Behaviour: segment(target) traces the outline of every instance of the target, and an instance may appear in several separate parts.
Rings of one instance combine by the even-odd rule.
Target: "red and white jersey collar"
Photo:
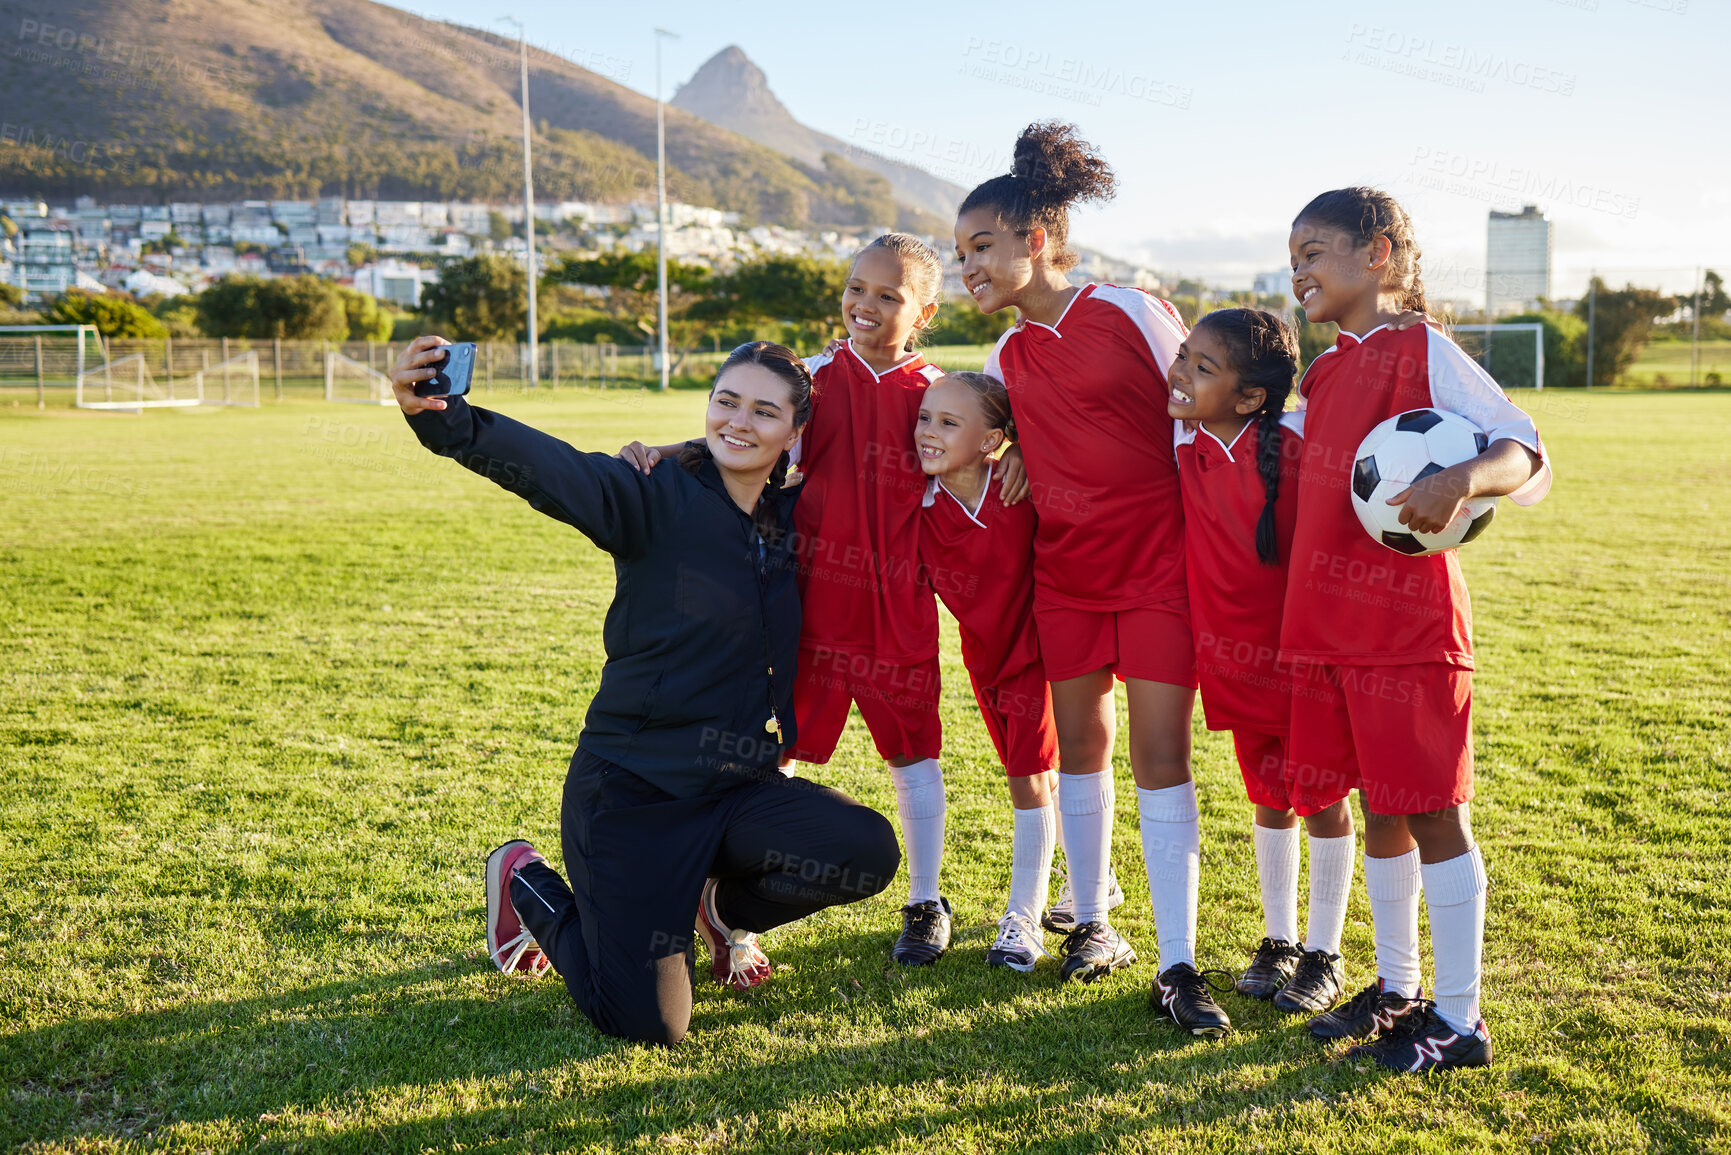
[[[995,472],[982,489],[979,501],[971,511],[962,500],[941,483],[940,478],[934,476],[929,479],[925,495],[922,500],[922,508],[931,508],[939,500],[938,495],[940,491],[956,504],[971,521],[982,528],[986,528],[985,524],[978,518],[989,494],[995,477]]]
[[[845,343],[846,350],[858,361],[860,367],[876,380],[905,369],[918,367],[923,361],[922,355],[917,352],[910,353],[903,359],[880,374],[854,349],[853,339],[849,338]]]

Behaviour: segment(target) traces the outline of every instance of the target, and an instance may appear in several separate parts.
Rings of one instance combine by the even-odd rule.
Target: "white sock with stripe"
[[[943,852],[946,808],[943,778],[937,759],[928,759],[903,767],[889,767],[895,787],[909,874],[909,905],[939,898],[939,877]]]
[[[1423,885],[1429,916],[1435,979],[1434,999],[1437,1012],[1453,1029],[1465,1034],[1473,1030],[1481,1018],[1479,1005],[1487,882],[1480,852],[1476,844],[1472,850],[1449,860],[1421,865]]]

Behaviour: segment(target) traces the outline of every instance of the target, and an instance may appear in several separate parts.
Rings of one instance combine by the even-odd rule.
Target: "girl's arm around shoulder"
[[[1466,417],[1485,433],[1490,446],[1473,464],[1484,487],[1468,496],[1507,496],[1522,506],[1534,505],[1549,492],[1553,472],[1532,418],[1512,402],[1482,367],[1442,333],[1431,327],[1427,333],[1427,364],[1432,402],[1439,408]],[[1504,443],[1511,442],[1526,452],[1516,452],[1514,447]]]

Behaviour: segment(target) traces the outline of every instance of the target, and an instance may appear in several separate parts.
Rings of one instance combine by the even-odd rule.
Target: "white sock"
[[[1021,914],[1036,926],[1045,907],[1058,822],[1054,807],[1049,804],[1043,807],[1014,810],[1014,826],[1010,896],[1007,905],[1010,912]]]
[[[1107,924],[1107,896],[1110,846],[1113,824],[1115,795],[1112,770],[1106,769],[1095,773],[1067,775],[1060,801],[1060,817],[1075,908],[1076,925],[1091,921]]]
[[[1421,865],[1423,884],[1429,915],[1435,980],[1433,996],[1438,1014],[1454,1029],[1463,1033],[1471,1032],[1480,1020],[1479,1001],[1487,883],[1480,851],[1476,845],[1469,852],[1446,861]]]
[[[1064,776],[1061,772],[1054,771],[1049,773],[1051,783],[1050,788],[1050,799],[1054,814],[1062,814],[1059,785]],[[1056,845],[1057,851],[1064,853],[1067,861],[1067,855],[1063,824],[1059,821],[1056,828],[1057,832],[1057,840]]]
[[[1152,790],[1137,788],[1142,841],[1159,950],[1158,974],[1179,963],[1194,964],[1198,905],[1200,833],[1194,781],[1167,788]]]
[[[1349,834],[1333,838],[1309,836],[1309,905],[1304,949],[1338,954],[1354,870],[1355,838]]]
[[[1271,939],[1297,943],[1297,887],[1300,847],[1297,827],[1272,828],[1255,825],[1253,831],[1256,862],[1265,920],[1265,934]]]
[[[939,878],[944,842],[945,816],[945,794],[941,770],[936,759],[926,759],[908,766],[890,768],[896,792],[910,881],[909,904],[938,900],[939,896]]]
[[[1378,975],[1386,989],[1408,998],[1417,997],[1422,983],[1418,937],[1418,896],[1421,882],[1419,856],[1416,847],[1405,854],[1390,858],[1364,857],[1365,890],[1372,909]]]

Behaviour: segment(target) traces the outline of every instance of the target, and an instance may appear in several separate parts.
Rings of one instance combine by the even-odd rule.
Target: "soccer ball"
[[[1367,534],[1386,547],[1410,556],[1425,556],[1466,544],[1481,534],[1495,516],[1496,497],[1468,500],[1456,518],[1441,533],[1415,533],[1398,520],[1403,507],[1389,505],[1386,501],[1415,482],[1484,452],[1488,437],[1467,419],[1442,410],[1427,408],[1407,411],[1385,420],[1370,431],[1358,449],[1352,477],[1352,505]]]

